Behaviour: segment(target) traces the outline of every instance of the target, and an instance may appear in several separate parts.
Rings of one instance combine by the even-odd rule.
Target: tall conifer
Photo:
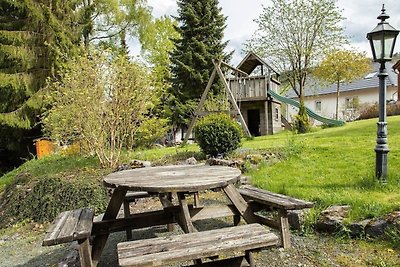
[[[66,60],[65,56],[73,50],[79,38],[79,31],[73,29],[77,26],[73,22],[73,13],[76,4],[76,0],[25,0],[21,1],[9,0],[2,0],[0,4],[0,153],[9,157],[13,154],[17,157],[26,157],[28,152],[27,147],[32,146],[32,139],[40,135],[39,116],[43,110],[42,103],[42,97],[38,92],[43,86],[47,77],[55,77],[57,70]]]
[[[201,1],[193,0],[178,0],[178,15],[176,18],[178,25],[176,28],[181,38],[174,40],[176,49],[171,53],[172,71],[172,79],[171,98],[172,118],[177,125],[182,125],[187,124],[190,117],[189,111],[193,106],[193,101],[196,102],[201,96],[207,84],[214,66],[212,60],[217,58],[227,60],[230,56],[223,51],[228,43],[222,41],[224,33],[226,18],[222,15],[218,0],[205,0]],[[213,89],[214,93],[217,90],[218,84]]]

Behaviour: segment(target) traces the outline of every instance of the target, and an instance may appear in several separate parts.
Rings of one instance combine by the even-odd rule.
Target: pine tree
[[[27,147],[32,146],[32,138],[40,136],[39,116],[43,111],[42,96],[38,93],[48,77],[55,77],[58,69],[66,60],[65,56],[74,49],[79,38],[79,30],[74,30],[73,17],[73,11],[76,6],[75,0],[26,0],[22,1],[2,0],[0,4],[0,148],[1,152],[8,151],[8,157],[13,154],[17,157],[25,157],[28,152]]]
[[[214,66],[212,60],[219,59],[226,60],[231,56],[223,52],[228,42],[222,42],[226,19],[227,18],[222,15],[218,0],[206,0],[202,1],[190,0],[178,0],[178,15],[176,18],[178,25],[176,29],[182,38],[174,39],[175,49],[171,54],[172,69],[171,67],[172,77],[171,99],[172,119],[176,125],[183,125],[187,124],[190,117],[190,110],[194,105],[193,101],[197,101],[201,96],[207,84]],[[217,92],[220,85],[216,84],[212,90],[213,92]]]

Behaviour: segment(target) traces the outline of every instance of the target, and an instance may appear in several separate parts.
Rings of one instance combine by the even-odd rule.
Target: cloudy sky
[[[377,17],[381,12],[382,4],[385,4],[386,12],[390,16],[389,23],[396,28],[400,29],[400,0],[337,0],[338,5],[346,19],[343,23],[345,27],[345,34],[350,37],[351,44],[358,50],[367,52],[369,56],[371,55],[369,45],[365,35],[374,28],[378,22]],[[227,17],[227,27],[225,31],[225,40],[229,40],[228,51],[235,50],[232,62],[234,65],[238,64],[243,56],[241,52],[244,42],[252,36],[258,26],[253,20],[259,17],[262,12],[263,6],[270,6],[271,0],[220,0],[219,2],[222,9],[222,13]],[[157,17],[164,15],[177,15],[177,6],[175,0],[148,0],[148,4],[153,8],[153,15]],[[395,49],[395,52],[400,52],[400,36]]]

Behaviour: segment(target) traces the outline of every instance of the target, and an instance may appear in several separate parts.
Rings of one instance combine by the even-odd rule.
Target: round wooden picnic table
[[[188,192],[196,192],[210,189],[221,188],[236,182],[240,179],[241,171],[235,168],[223,166],[193,165],[175,165],[171,166],[165,166],[142,168],[122,171],[113,173],[104,177],[105,186],[114,188],[125,187],[131,191],[145,191],[155,193]]]
[[[177,214],[179,224],[185,233],[191,233],[197,231],[193,225],[189,207],[186,198],[187,193],[195,193],[210,189],[221,189],[232,202],[235,210],[235,215],[241,216],[249,223],[258,222],[246,202],[235,188],[234,183],[240,179],[241,171],[235,168],[223,166],[193,165],[172,165],[168,166],[151,167],[120,171],[105,176],[103,180],[107,187],[115,188],[102,219],[103,222],[114,221],[118,225],[117,215],[126,195],[127,191],[145,191],[151,193],[158,193],[165,209],[173,207],[173,203],[161,196],[175,193],[177,194],[179,203],[179,210]],[[96,235],[93,241],[92,258],[95,265],[97,264],[108,237],[108,232]],[[167,212],[159,218],[162,220],[164,216],[169,216]]]

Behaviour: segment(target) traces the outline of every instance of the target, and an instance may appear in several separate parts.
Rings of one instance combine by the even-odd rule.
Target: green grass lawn
[[[353,206],[350,216],[350,220],[382,216],[391,211],[400,210],[400,116],[388,117],[389,143],[389,175],[388,184],[384,186],[377,183],[374,175],[375,169],[376,119],[355,122],[349,123],[342,127],[322,129],[317,128],[311,133],[300,135],[295,135],[290,132],[285,132],[271,136],[265,136],[243,141],[243,146],[236,155],[251,154],[257,151],[274,151],[283,156],[282,160],[273,162],[267,161],[250,170],[248,174],[256,186],[269,190],[317,202],[317,211],[332,204],[345,204]],[[0,193],[4,190],[5,186],[12,183],[18,174],[25,173],[33,179],[50,176],[64,177],[68,179],[75,177],[95,179],[101,180],[102,175],[113,170],[99,170],[98,162],[95,158],[53,156],[48,158],[30,161],[13,171],[0,178]],[[206,158],[200,153],[197,145],[189,145],[178,148],[174,147],[125,152],[123,162],[127,162],[131,159],[149,160],[156,164],[172,164],[190,157],[195,156],[198,160]]]
[[[389,168],[388,185],[383,186],[376,182],[375,173],[376,119],[355,122],[349,123],[342,127],[324,129],[320,129],[308,134],[300,135],[295,135],[286,132],[270,137],[266,135],[244,143],[244,147],[255,149],[275,149],[279,146],[282,151],[286,151],[289,155],[288,159],[272,164],[266,163],[254,170],[250,171],[254,184],[261,188],[297,197],[315,201],[318,209],[335,204],[346,204],[352,207],[350,219],[370,218],[383,215],[391,211],[400,209],[400,164],[399,160],[400,138],[400,116],[388,117]]]

